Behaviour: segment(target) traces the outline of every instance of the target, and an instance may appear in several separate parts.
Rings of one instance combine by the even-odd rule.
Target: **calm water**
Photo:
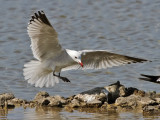
[[[49,92],[50,95],[54,95],[58,94],[66,97],[98,86],[108,85],[118,80],[127,87],[133,86],[146,91],[155,91],[160,92],[160,86],[156,84],[138,80],[139,73],[158,75],[160,74],[160,49],[160,1],[158,0],[151,1],[151,0],[87,0],[80,1],[72,0],[45,0],[45,2],[42,0],[1,0],[0,3],[0,74],[0,93],[11,92],[17,97],[29,100],[33,99],[36,93],[43,90]],[[32,53],[30,47],[30,40],[26,31],[27,24],[32,14],[39,10],[44,10],[50,21],[59,34],[59,40],[63,47],[77,50],[86,49],[106,49],[118,53],[147,59],[154,61],[150,63],[134,64],[102,70],[71,71],[63,72],[62,75],[68,77],[71,81],[71,83],[65,83],[61,82],[52,88],[36,88],[28,84],[24,79],[22,74],[23,64],[33,59]],[[49,110],[43,115],[50,118],[54,117],[54,113],[60,117],[56,119],[75,119],[83,115],[88,119],[95,118],[95,116],[104,117],[104,116],[112,117],[107,113],[102,114],[100,113],[82,113],[77,111],[70,113],[63,111],[53,112]],[[8,111],[7,117],[10,118],[13,113],[14,115],[12,119],[24,118],[27,116],[38,118],[38,114],[36,110],[30,109],[17,108],[12,111]],[[143,118],[141,114],[124,114],[120,115],[126,118]],[[18,112],[23,114],[14,114]]]
[[[57,108],[48,108],[42,107],[44,108],[36,108],[32,109],[28,108],[26,109],[20,108],[16,108],[13,110],[11,110],[11,109],[7,112],[3,110],[2,112],[0,109],[0,115],[1,115],[4,117],[0,117],[0,119],[4,119],[11,120],[15,119],[16,120],[53,120],[118,120],[132,120],[139,119],[144,120],[142,119],[153,120],[158,120],[159,116],[144,116],[140,113],[136,112],[123,112],[119,113],[114,111],[102,111],[98,109],[95,109],[75,110],[71,112],[65,111],[61,109]]]

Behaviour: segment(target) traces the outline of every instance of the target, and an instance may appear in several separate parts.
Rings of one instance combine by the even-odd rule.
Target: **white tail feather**
[[[23,73],[25,80],[28,80],[28,84],[29,83],[33,85],[35,85],[35,87],[39,87],[41,88],[45,86],[46,87],[51,87],[55,85],[55,83],[59,83],[59,79],[57,77],[53,76],[53,72],[52,74],[53,71],[51,69],[47,69],[43,68],[41,62],[39,61],[31,61],[24,65],[25,68],[23,69]]]

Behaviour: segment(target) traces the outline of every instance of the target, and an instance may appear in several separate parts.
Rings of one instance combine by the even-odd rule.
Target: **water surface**
[[[1,0],[0,3],[0,75],[0,93],[9,92],[13,93],[16,97],[30,100],[34,97],[36,93],[43,90],[49,92],[50,95],[61,95],[67,97],[95,87],[98,87],[110,84],[118,80],[123,84],[128,87],[132,86],[146,91],[155,91],[160,92],[160,86],[156,84],[138,80],[138,78],[140,73],[158,75],[160,74],[160,49],[160,1],[158,0],[151,1],[151,0],[98,0],[87,0],[83,1],[67,0],[59,0],[55,1],[47,0],[45,2],[42,0]],[[33,57],[30,47],[30,40],[27,34],[27,24],[32,14],[40,10],[44,10],[50,21],[58,33],[60,42],[64,48],[77,49],[75,50],[90,49],[105,49],[121,54],[148,59],[154,61],[150,63],[135,64],[101,70],[96,70],[74,71],[63,72],[62,75],[68,77],[71,81],[71,83],[65,83],[61,82],[54,87],[50,88],[36,88],[28,84],[23,77],[22,71],[24,63],[30,61]],[[23,114],[31,114],[25,110],[17,108],[7,115],[11,115],[13,111],[20,111],[25,113]],[[74,116],[80,116],[84,113],[77,112],[73,112]],[[90,119],[96,114],[94,113],[85,115]],[[123,114],[124,118],[130,115],[128,114]],[[15,119],[22,115],[15,115]],[[98,114],[98,116],[104,116],[104,114]],[[28,111],[34,111],[34,109],[29,109]],[[62,114],[69,114],[63,111]],[[69,119],[74,117],[71,115]],[[140,114],[138,118],[142,118]],[[135,117],[131,115],[135,119],[137,115]]]

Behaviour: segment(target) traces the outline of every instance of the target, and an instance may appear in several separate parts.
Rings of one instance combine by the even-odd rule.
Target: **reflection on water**
[[[156,75],[160,74],[160,56],[159,52],[160,44],[160,18],[159,14],[160,8],[160,1],[158,0],[150,1],[152,0],[138,0],[134,1],[126,0],[77,0],[71,0],[67,1],[63,0],[46,0],[45,2],[42,0],[1,0],[0,3],[0,73],[0,93],[9,92],[14,93],[16,97],[29,100],[33,98],[38,91],[46,91],[52,95],[56,95],[56,94],[67,97],[93,88],[111,84],[118,80],[126,86],[130,86],[145,90],[146,91],[155,91],[160,92],[159,85],[143,81],[138,81],[139,73]],[[138,57],[145,58],[153,61],[154,62],[139,64],[129,65],[102,70],[95,71],[91,70],[81,71],[75,71],[63,72],[62,74],[71,80],[71,83],[66,83],[62,82],[54,87],[52,88],[36,88],[28,84],[23,78],[22,71],[24,63],[30,61],[33,57],[30,47],[30,40],[27,34],[27,23],[30,19],[30,15],[39,10],[44,10],[50,21],[59,34],[59,40],[63,47],[77,50],[88,49],[107,49],[117,53]],[[27,112],[25,115],[31,110],[33,115],[38,113],[33,110],[35,109],[23,110],[21,107],[10,112],[7,116],[15,112]],[[78,116],[86,112],[82,113],[75,111],[69,115],[77,114],[74,116]],[[14,114],[14,118],[22,116],[24,114]],[[67,112],[61,111],[60,114],[67,114]],[[97,113],[87,114],[93,116]],[[128,113],[123,115],[127,117]],[[100,116],[104,114],[97,114]],[[107,115],[111,115],[106,113]]]
[[[44,120],[48,119],[61,120],[69,120],[73,119],[75,120],[82,119],[87,120],[85,119],[91,120],[89,119],[100,120],[115,120],[119,119],[120,120],[129,119],[133,120],[138,119],[157,119],[160,117],[158,116],[153,116],[155,115],[147,116],[143,116],[142,114],[135,111],[133,112],[121,112],[119,113],[115,111],[109,110],[111,111],[108,111],[100,109],[86,108],[78,109],[70,111],[65,111],[64,109],[58,108],[43,107],[31,108],[23,109],[25,108],[19,107],[21,108],[10,109],[8,110],[4,109],[0,109],[0,119],[4,119],[9,120],[9,119],[24,120]]]
[[[54,118],[56,120],[78,119],[90,119],[105,120],[109,118],[110,119],[114,119],[121,118],[120,114],[119,114],[115,111],[109,111],[98,109],[88,109],[86,108],[80,109],[69,111],[68,112],[63,110],[64,109],[58,108],[42,107],[39,107],[35,108],[26,108],[28,109],[18,108],[14,109],[14,111],[12,110],[7,111],[3,109],[2,109],[0,114],[1,118],[12,119],[14,117],[16,117],[16,119],[22,119],[22,118],[26,120],[31,120],[29,119],[36,120],[41,120]],[[132,115],[131,113],[130,118]]]
[[[59,108],[52,108],[42,107],[38,107],[34,109],[30,109],[26,110],[25,115],[24,113],[24,117],[26,120],[30,119],[34,119],[41,120],[48,118],[54,118],[56,120],[61,120],[62,117],[60,111],[61,113],[61,109]]]
[[[0,107],[0,119],[6,119],[7,118],[8,110],[4,109],[1,109]]]

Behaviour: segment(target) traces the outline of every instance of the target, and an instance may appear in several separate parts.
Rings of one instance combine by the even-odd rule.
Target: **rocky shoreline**
[[[48,107],[53,108],[51,107],[58,108],[62,108],[68,111],[72,111],[75,109],[89,109],[91,108],[92,110],[96,109],[103,110],[107,110],[107,111],[111,110],[119,112],[122,111],[131,111],[135,110],[148,115],[160,115],[160,93],[152,92],[145,92],[132,87],[126,88],[123,84],[122,86],[118,80],[117,82],[108,86],[103,87],[99,87],[91,89],[92,90],[85,91],[76,95],[71,96],[67,98],[58,95],[54,96],[50,96],[47,92],[43,91],[38,93],[32,101],[29,101],[17,98],[11,93],[8,93],[0,94],[0,105],[1,109],[8,109],[17,107],[21,106],[25,108],[30,107]]]

